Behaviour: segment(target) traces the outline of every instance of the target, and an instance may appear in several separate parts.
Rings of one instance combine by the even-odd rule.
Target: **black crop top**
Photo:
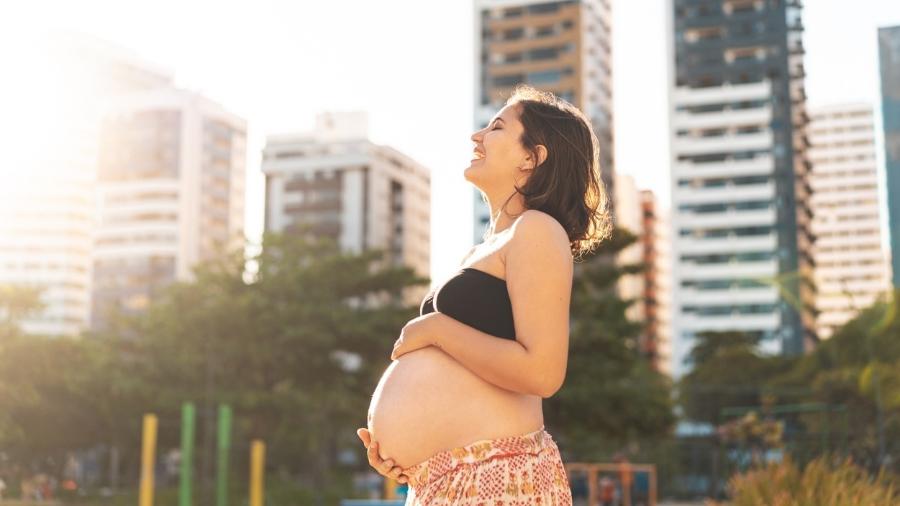
[[[470,326],[497,337],[515,340],[515,331],[511,304],[505,280],[475,268],[468,267],[462,269],[455,275],[427,294],[420,305],[420,316],[436,310]]]

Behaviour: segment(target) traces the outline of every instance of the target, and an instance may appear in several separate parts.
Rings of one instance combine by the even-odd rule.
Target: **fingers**
[[[370,463],[373,467],[380,468],[381,459],[380,456],[377,451],[378,442],[371,442],[367,448],[367,455]]]
[[[404,483],[407,481],[406,476],[402,474],[402,468],[399,466],[395,466],[385,475],[388,477],[400,483]]]
[[[371,436],[367,428],[361,428],[357,430],[357,434],[367,448],[370,444],[371,440]]]
[[[401,483],[407,483],[407,477],[402,474],[403,468],[399,466],[395,466],[394,460],[390,458],[386,459],[382,459],[378,451],[378,442],[373,442],[367,446],[367,456],[370,466],[374,468],[378,473],[384,476],[395,480]],[[357,431],[361,438],[364,436],[359,433],[363,430]],[[367,438],[368,440],[368,434],[366,434]]]

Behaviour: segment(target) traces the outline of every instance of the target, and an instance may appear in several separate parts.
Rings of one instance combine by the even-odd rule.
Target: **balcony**
[[[778,264],[776,260],[767,261],[718,263],[714,264],[679,263],[677,276],[679,279],[702,280],[729,278],[746,278],[750,279],[763,278],[772,278],[778,274]],[[748,288],[736,288],[732,290],[725,290],[729,292],[752,290]],[[703,291],[699,293],[707,293],[710,291]],[[682,293],[688,290],[683,288]]]
[[[748,125],[752,124],[768,126],[772,119],[772,111],[770,106],[760,108],[729,110],[701,113],[690,113],[682,111],[678,111],[673,114],[673,124],[676,129],[691,129],[724,128],[734,125]]]
[[[679,155],[697,155],[771,149],[774,142],[771,130],[757,133],[735,134],[710,137],[675,137],[673,144],[673,151]]]
[[[723,254],[749,251],[774,250],[777,246],[777,237],[775,233],[761,236],[712,238],[708,239],[698,239],[690,237],[675,237],[675,248],[679,254]]]
[[[775,195],[775,184],[770,182],[762,185],[739,185],[729,184],[721,187],[707,188],[679,188],[674,191],[673,199],[678,204],[690,204],[723,203],[748,200],[773,200]]]
[[[724,212],[712,213],[701,213],[679,212],[677,216],[677,222],[680,226],[694,228],[707,228],[729,226],[737,227],[773,225],[776,221],[776,214],[774,206],[768,209],[758,210],[729,210]]]

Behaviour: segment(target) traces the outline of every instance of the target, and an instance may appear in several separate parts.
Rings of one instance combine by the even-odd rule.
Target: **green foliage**
[[[18,462],[46,467],[46,462],[62,463],[66,452],[105,444],[120,448],[124,468],[120,474],[128,481],[137,475],[141,416],[149,411],[159,415],[159,451],[179,445],[180,406],[188,400],[198,405],[197,467],[213,460],[203,443],[215,430],[213,419],[216,404],[229,402],[235,411],[234,444],[236,466],[245,464],[248,440],[259,437],[268,442],[267,464],[290,477],[301,476],[324,487],[340,467],[334,459],[341,449],[360,450],[355,428],[366,425],[367,406],[380,374],[389,363],[390,350],[402,326],[417,313],[402,297],[404,290],[428,282],[408,268],[389,265],[378,250],[357,254],[341,252],[334,241],[303,234],[290,237],[267,235],[262,253],[250,260],[253,271],[248,273],[242,251],[197,268],[193,282],[174,284],[141,315],[117,318],[107,331],[79,339],[45,339],[34,335],[0,340],[0,447]]]
[[[601,458],[597,453],[609,448],[610,440],[620,444],[636,438],[662,435],[670,430],[674,422],[670,397],[670,386],[666,377],[652,369],[645,358],[640,356],[636,341],[643,325],[628,320],[625,313],[631,302],[620,298],[615,292],[616,283],[623,274],[640,272],[642,266],[618,266],[612,260],[614,255],[635,241],[635,236],[618,228],[594,253],[576,266],[571,305],[570,344],[566,382],[556,395],[544,401],[546,426],[553,430],[568,459]]]
[[[332,468],[338,448],[357,449],[356,428],[365,425],[365,414],[379,375],[388,364],[391,347],[404,323],[415,316],[415,308],[403,303],[399,295],[405,287],[428,282],[408,268],[381,265],[382,252],[370,251],[360,254],[342,253],[333,241],[300,234],[295,236],[267,236],[261,254],[252,261],[256,268],[250,283],[244,282],[244,262],[238,257],[200,268],[193,283],[177,284],[137,322],[138,347],[144,381],[159,388],[154,408],[176,419],[181,401],[189,399],[211,403],[228,402],[235,408],[238,433],[246,439],[261,438],[269,442],[268,462],[294,472],[307,472],[324,481],[323,473]],[[343,357],[355,354],[361,365],[355,369],[344,366]]]
[[[732,497],[731,505],[736,506],[890,506],[900,504],[900,495],[895,484],[883,473],[873,478],[863,469],[847,460],[835,465],[823,457],[810,462],[802,471],[790,460],[750,471],[732,478],[730,485]]]
[[[900,306],[900,294],[894,294],[893,299],[878,302],[863,311],[801,360],[795,369],[773,380],[772,384],[778,386],[808,386],[814,400],[832,405],[847,406],[848,424],[854,431],[847,450],[859,462],[873,462],[873,467],[878,468],[878,417],[880,411],[887,453],[897,457],[900,450],[896,443],[900,438],[900,352],[900,320],[896,317]],[[815,430],[825,421],[813,417],[806,425]]]
[[[692,368],[682,379],[679,385],[679,400],[686,418],[716,425],[722,422],[721,413],[724,408],[756,406],[761,403],[761,397],[772,378],[788,371],[795,365],[797,359],[782,357],[763,357],[756,350],[757,340],[754,336],[740,332],[705,332],[697,334],[695,345],[689,357]]]
[[[31,286],[9,284],[0,286],[0,339],[18,335],[22,332],[19,327],[21,320],[42,309],[43,305],[40,299],[40,290]]]
[[[835,444],[858,462],[866,463],[873,469],[879,468],[879,413],[882,423],[886,454],[897,456],[899,448],[895,442],[900,440],[900,322],[897,318],[899,298],[895,295],[890,301],[880,301],[863,311],[807,355],[793,358],[759,355],[753,337],[735,332],[701,334],[691,355],[693,368],[679,383],[679,401],[688,419],[719,425],[724,422],[722,411],[726,408],[758,406],[770,397],[774,405],[817,403],[830,412],[840,410],[843,414],[837,419],[821,410],[786,416],[788,430],[798,441],[808,434],[820,453],[826,445]],[[823,444],[817,443],[837,431],[844,432]]]

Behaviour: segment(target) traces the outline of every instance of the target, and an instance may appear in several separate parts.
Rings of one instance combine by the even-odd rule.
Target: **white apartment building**
[[[643,262],[647,268],[644,274],[644,309],[646,326],[645,337],[641,347],[645,354],[650,357],[656,369],[665,374],[671,375],[671,354],[672,338],[671,333],[672,289],[670,220],[666,211],[662,209],[654,193],[649,190],[642,190],[640,194],[643,212],[643,234],[641,241],[643,248]]]
[[[43,309],[21,323],[25,332],[31,334],[76,336],[89,325],[91,309],[92,259],[98,145],[100,122],[105,101],[118,94],[170,85],[169,73],[118,47],[81,35],[58,32],[38,40],[34,60],[10,64],[19,69],[8,76],[7,84],[22,91],[17,98],[14,110],[6,110],[5,114],[19,115],[15,133],[22,139],[3,148],[6,162],[0,182],[0,284],[29,285],[40,291]]]
[[[875,139],[875,125],[872,106],[867,104],[834,104],[810,109],[809,137],[811,144],[809,154],[813,167],[811,179],[813,190],[813,230],[817,238],[813,251],[815,262],[815,277],[818,290],[816,298],[818,336],[828,338],[842,325],[890,289],[889,265],[882,244]]]
[[[669,86],[673,249],[672,371],[679,378],[690,366],[684,362],[701,332],[738,332],[758,338],[760,352],[787,355],[801,354],[815,344],[814,295],[809,174],[806,131],[802,5],[798,2],[772,2],[733,0],[700,3],[689,0],[667,0],[669,41],[670,82]]]
[[[620,265],[632,265],[641,264],[644,260],[644,246],[643,241],[648,231],[644,227],[643,208],[641,194],[633,178],[629,175],[617,171],[615,175],[615,200],[617,204],[614,209],[616,225],[636,236],[636,241],[632,244],[620,251],[616,258],[616,263]],[[646,316],[644,296],[646,288],[646,279],[643,273],[622,276],[618,281],[617,286],[618,295],[622,298],[635,301],[626,311],[626,315],[630,320],[642,322],[646,321]]]
[[[190,280],[195,264],[244,246],[243,226],[246,160],[246,121],[195,92],[167,88],[123,96],[109,104],[103,124],[98,180],[97,224],[94,240],[92,323],[95,328],[105,327],[114,311],[133,313],[144,309],[153,296],[175,280]]]
[[[311,225],[315,231],[334,238],[342,249],[357,252],[369,249],[380,249],[386,251],[388,259],[396,265],[406,265],[423,277],[430,277],[430,173],[425,167],[393,148],[372,143],[368,138],[366,114],[357,112],[333,112],[317,115],[315,129],[310,133],[269,136],[264,150],[262,167],[266,178],[265,230],[276,232],[290,232],[295,224]],[[417,287],[409,292],[410,300],[420,300],[428,287]]]

